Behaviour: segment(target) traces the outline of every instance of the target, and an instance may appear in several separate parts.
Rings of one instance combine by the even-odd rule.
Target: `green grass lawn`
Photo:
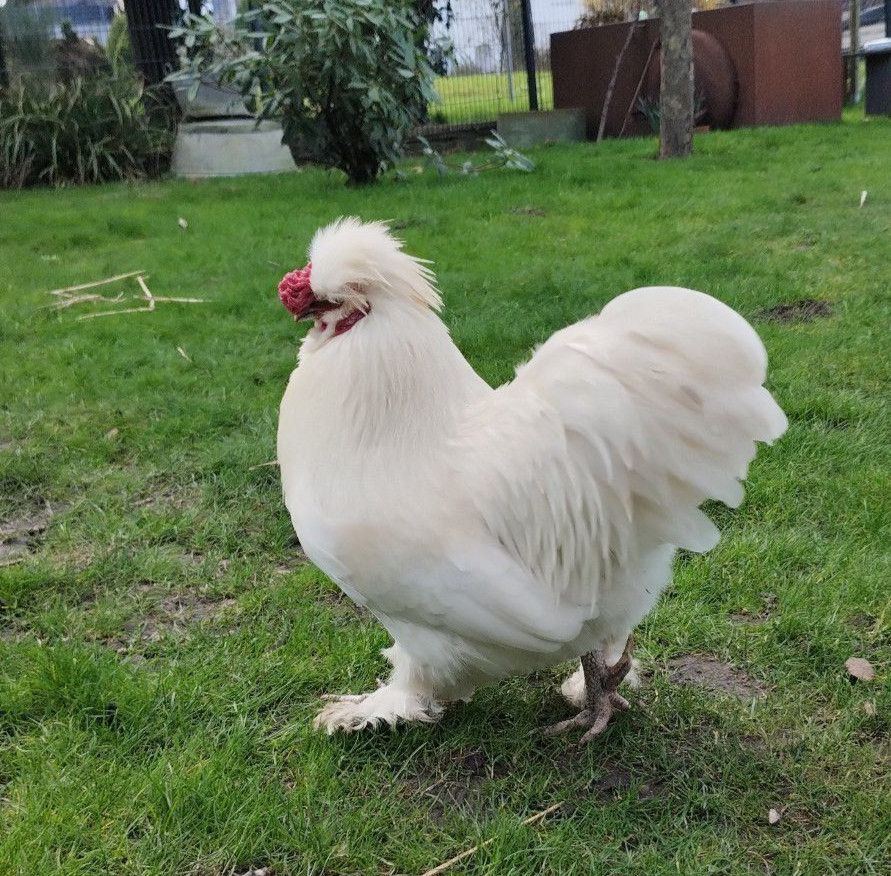
[[[495,120],[500,113],[519,112],[529,110],[528,83],[526,73],[522,71],[513,73],[513,99],[511,99],[507,74],[472,74],[437,77],[435,87],[440,99],[430,105],[431,122],[457,123]],[[550,70],[542,70],[536,74],[539,108],[543,110],[553,108],[552,78]]]
[[[891,871],[889,556],[891,175],[891,122],[850,120],[843,124],[704,135],[686,163],[656,163],[652,140],[538,149],[535,174],[496,172],[476,178],[413,175],[358,191],[323,170],[266,178],[0,194],[0,521],[0,870],[4,874],[220,875],[269,866],[271,874],[418,874],[476,843],[492,841],[450,872],[457,874],[886,874]],[[301,332],[278,304],[274,286],[285,270],[301,264],[313,229],[341,214],[393,220],[413,252],[435,261],[454,338],[486,380],[503,382],[534,344],[628,288],[655,283],[689,285],[720,297],[755,322],[771,354],[769,384],[792,421],[787,435],[754,463],[743,509],[715,514],[724,536],[715,552],[678,562],[676,581],[636,636],[646,683],[602,738],[581,752],[566,738],[543,739],[535,728],[570,714],[554,688],[565,667],[484,690],[433,726],[326,739],[309,729],[321,692],[367,690],[384,671],[385,634],[300,557],[281,499],[273,458],[277,408]],[[48,289],[142,269],[155,296],[203,296],[206,305],[159,304],[157,311],[78,321],[75,316],[109,307],[86,303],[54,314]],[[679,683],[686,658],[722,672],[739,697]],[[769,308],[815,299],[811,321],[770,319]],[[843,665],[852,654],[868,658],[879,673],[873,682],[851,682]],[[562,800],[562,809],[528,828],[520,821]],[[136,293],[132,280],[107,290]]]

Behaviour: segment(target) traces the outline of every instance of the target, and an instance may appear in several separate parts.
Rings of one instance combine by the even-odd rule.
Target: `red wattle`
[[[335,337],[344,333],[353,327],[359,321],[367,315],[367,310],[360,310],[358,309],[351,312],[345,317],[337,322],[332,336]]]

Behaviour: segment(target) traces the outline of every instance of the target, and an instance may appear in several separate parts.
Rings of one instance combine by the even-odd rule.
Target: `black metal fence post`
[[[521,13],[524,47],[524,53],[527,78],[530,110],[535,111],[539,110],[536,71],[536,66],[534,34],[530,0],[521,0]]]
[[[5,38],[3,25],[0,21],[0,88],[8,87],[9,81],[4,48],[4,40]]]
[[[164,29],[172,26],[179,11],[178,4],[173,0],[124,0],[124,5],[135,64],[149,85],[162,82],[165,76],[174,69],[176,62],[175,48]]]

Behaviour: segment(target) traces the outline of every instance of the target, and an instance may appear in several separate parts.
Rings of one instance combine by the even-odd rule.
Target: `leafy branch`
[[[493,149],[495,155],[488,161],[478,164],[466,159],[461,165],[450,165],[442,155],[421,135],[415,136],[421,145],[423,154],[438,175],[444,176],[454,173],[471,176],[490,169],[510,169],[531,172],[535,169],[535,162],[509,145],[494,129],[484,141]]]

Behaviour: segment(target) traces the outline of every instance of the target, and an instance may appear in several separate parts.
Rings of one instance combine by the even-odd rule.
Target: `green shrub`
[[[110,65],[116,73],[131,69],[134,65],[132,49],[129,36],[127,17],[124,13],[116,13],[112,20],[107,39],[106,51]]]
[[[56,77],[63,82],[69,82],[74,79],[107,75],[112,71],[104,49],[92,39],[82,39],[73,28],[69,21],[63,21],[61,26],[62,37],[54,42],[52,47],[56,70]]]
[[[4,5],[0,5],[0,30],[3,34],[6,66],[6,70],[9,80],[13,81],[22,75],[51,75],[54,68],[52,49],[53,42],[50,35],[53,24],[52,10],[46,6],[28,5],[8,2]]]
[[[400,158],[402,145],[424,113],[427,102],[435,96],[432,86],[433,76],[424,48],[426,28],[411,4],[403,0],[280,0],[240,14],[233,28],[222,29],[209,19],[187,15],[184,26],[173,30],[171,36],[179,41],[183,70],[170,78],[184,79],[197,74],[216,78],[239,87],[262,117],[281,117],[285,142],[298,157],[308,153],[321,162],[343,169],[353,184],[369,183]]]
[[[56,185],[137,179],[156,176],[168,168],[173,142],[173,118],[171,112],[132,75],[107,75],[73,79],[69,82],[48,84],[33,80],[20,80],[0,92],[0,188],[20,188],[35,185]]]

